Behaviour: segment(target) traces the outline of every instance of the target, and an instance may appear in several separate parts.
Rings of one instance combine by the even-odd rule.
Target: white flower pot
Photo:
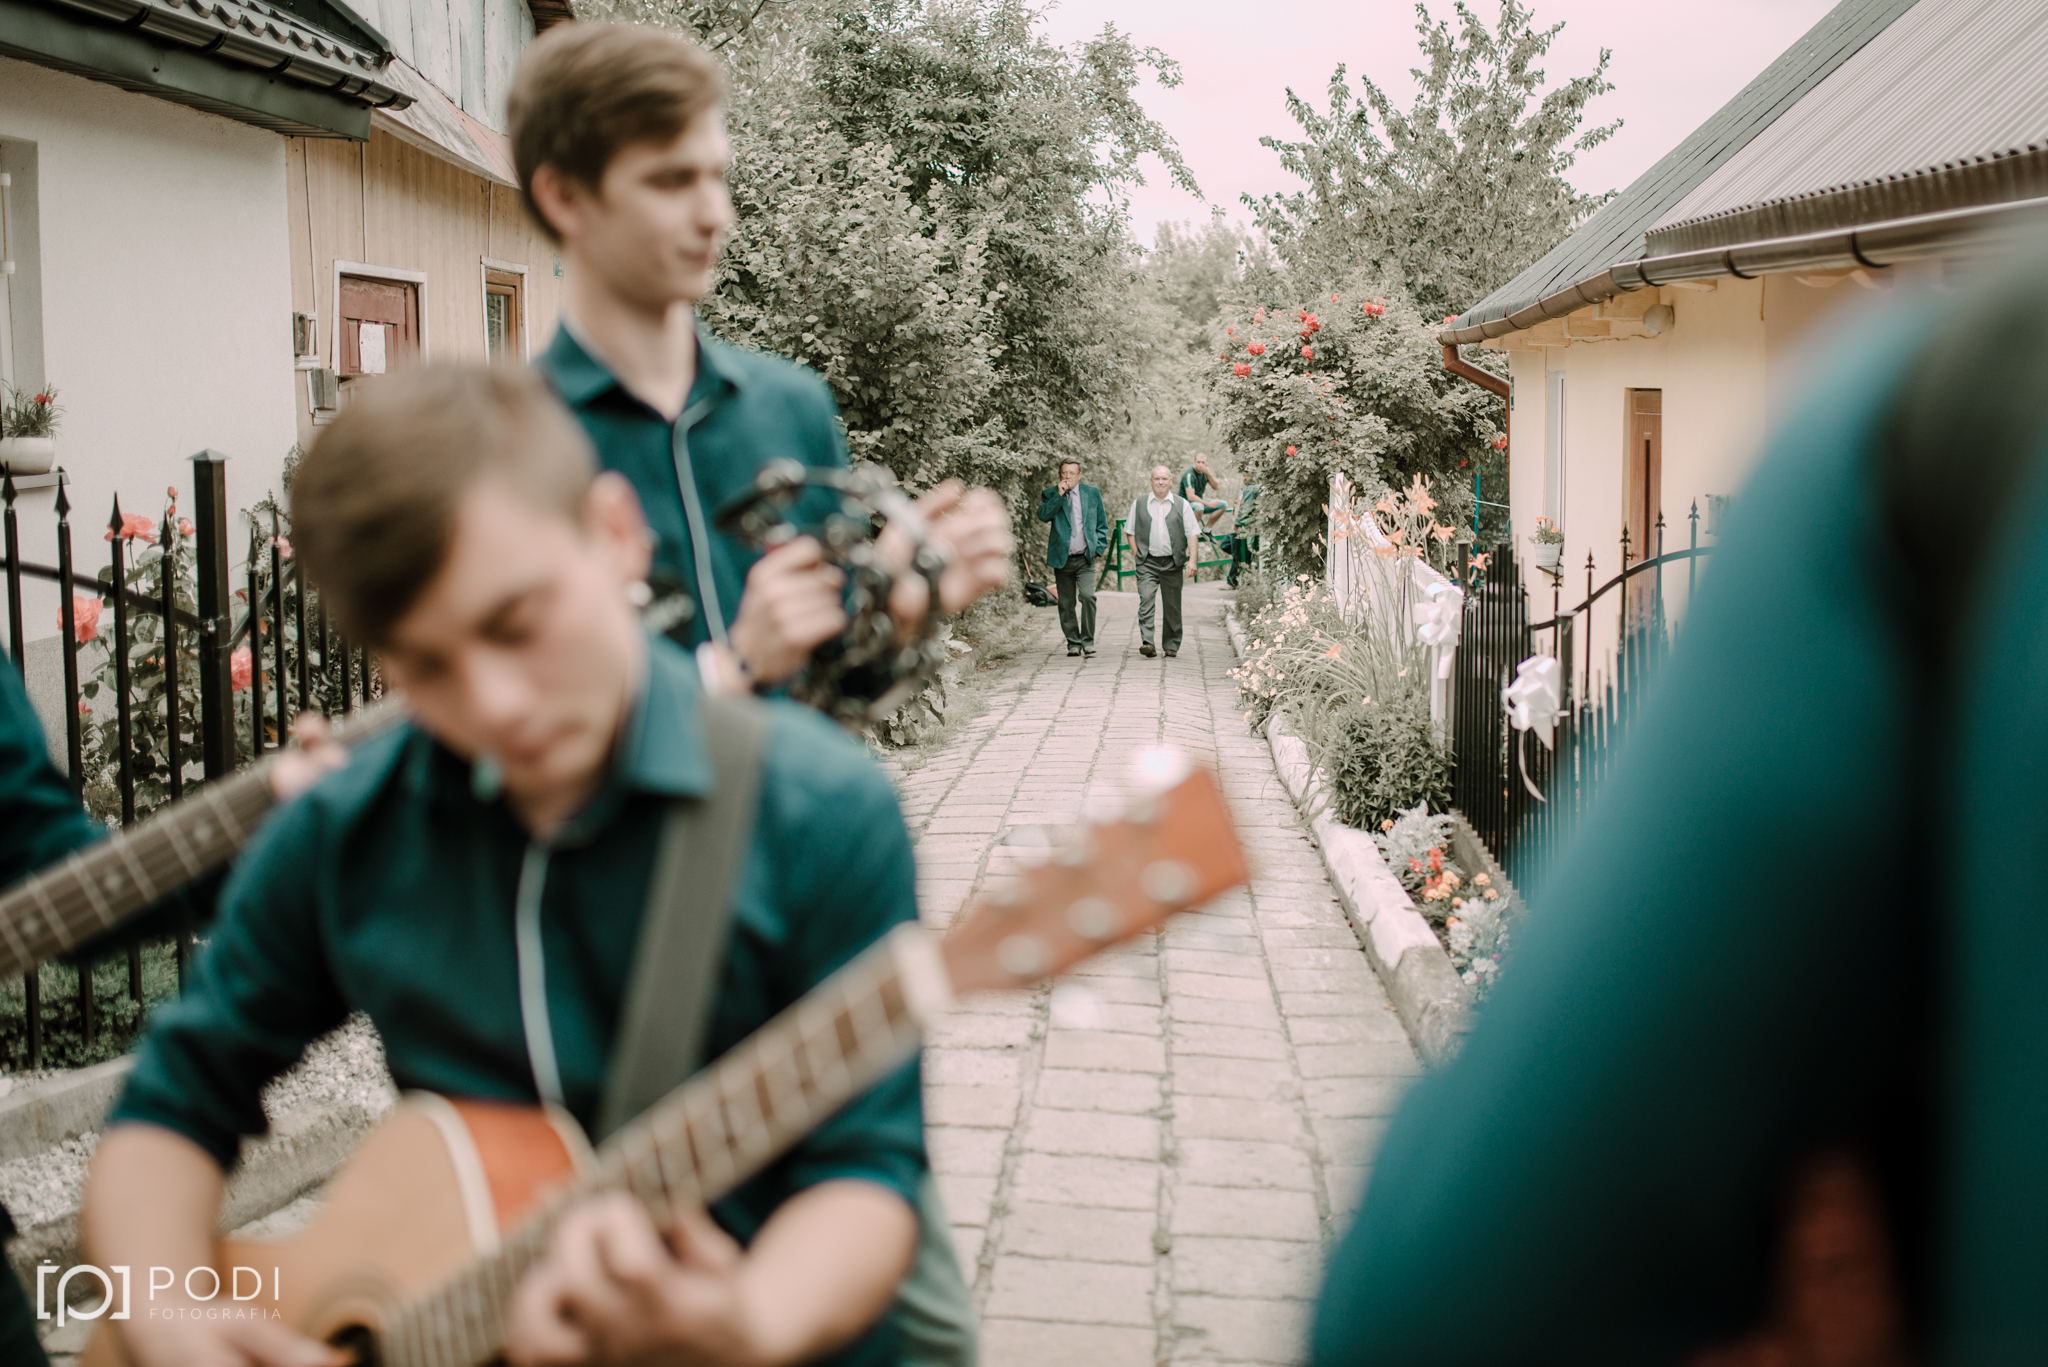
[[[1532,560],[1536,567],[1547,572],[1556,573],[1561,560],[1563,546],[1561,542],[1537,542],[1531,541]]]
[[[0,463],[17,475],[45,474],[52,468],[55,458],[54,437],[14,437],[0,438]]]

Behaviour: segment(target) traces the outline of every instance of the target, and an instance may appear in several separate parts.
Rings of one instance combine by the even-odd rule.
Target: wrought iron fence
[[[1634,560],[1627,531],[1621,537],[1621,572],[1596,586],[1594,556],[1587,552],[1585,599],[1574,608],[1561,608],[1562,568],[1541,571],[1551,579],[1551,615],[1532,622],[1530,600],[1511,542],[1475,559],[1468,543],[1458,548],[1469,590],[1454,669],[1455,697],[1452,722],[1454,801],[1518,886],[1532,886],[1592,800],[1638,715],[1647,684],[1669,653],[1671,633],[1664,597],[1664,574],[1683,565],[1689,589],[1696,584],[1698,560],[1712,550],[1698,543],[1698,505],[1692,507],[1688,548],[1665,552],[1663,516],[1657,519],[1655,554]],[[1562,664],[1562,694],[1551,745],[1510,726],[1502,696],[1521,664],[1540,651]],[[1593,614],[1612,593],[1608,606],[1617,613],[1616,649],[1596,666]]]
[[[57,585],[65,769],[75,791],[99,819],[130,825],[154,807],[184,797],[194,762],[200,783],[228,774],[290,738],[290,719],[302,711],[349,712],[378,691],[368,656],[331,629],[316,594],[302,592],[275,504],[268,502],[268,536],[253,515],[244,589],[237,594],[230,579],[224,457],[209,451],[192,456],[194,500],[189,524],[168,507],[159,522],[124,514],[117,496],[107,525],[108,563],[94,574],[79,573],[74,560],[69,489],[60,469],[54,505],[56,565],[22,559],[17,487],[11,472],[0,471],[9,659],[18,671],[25,668],[24,580]],[[43,1067],[44,1039],[40,976],[33,970],[24,979],[27,1066]],[[99,1022],[90,963],[80,965],[78,1010],[83,1044],[95,1045]],[[143,996],[141,948],[128,949],[129,995],[139,1007]],[[80,681],[81,648],[97,641],[107,657],[90,680]],[[178,979],[182,988],[191,942],[182,934],[176,941]],[[103,604],[112,610],[104,638],[100,622]]]

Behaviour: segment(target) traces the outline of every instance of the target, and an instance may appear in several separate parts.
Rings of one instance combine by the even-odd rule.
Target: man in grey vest
[[[1164,465],[1153,467],[1150,477],[1151,493],[1135,499],[1125,520],[1138,580],[1140,603],[1141,654],[1149,658],[1160,652],[1155,649],[1155,599],[1162,604],[1163,621],[1159,623],[1158,644],[1167,658],[1175,657],[1182,637],[1181,591],[1183,577],[1200,532],[1190,503],[1172,491],[1173,473]]]

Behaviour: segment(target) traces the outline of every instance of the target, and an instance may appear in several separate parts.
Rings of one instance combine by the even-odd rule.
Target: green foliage
[[[813,363],[834,387],[855,453],[879,459],[914,489],[949,475],[997,488],[1028,521],[1042,472],[1063,454],[1093,455],[1126,420],[1140,362],[1129,307],[1137,283],[1123,206],[1143,155],[1158,155],[1178,182],[1193,185],[1169,137],[1140,110],[1132,92],[1147,67],[1170,85],[1179,78],[1171,61],[1111,28],[1071,50],[1047,43],[1023,0],[819,1],[775,13],[772,37],[757,29],[732,55],[733,188],[740,217],[707,318],[726,337]]]
[[[1435,318],[1468,307],[1528,266],[1605,202],[1608,196],[1579,194],[1564,177],[1579,153],[1601,144],[1620,127],[1619,121],[1580,132],[1587,104],[1613,87],[1604,77],[1611,54],[1603,48],[1595,70],[1542,94],[1545,76],[1540,64],[1563,24],[1537,28],[1532,10],[1520,0],[1503,0],[1496,30],[1461,0],[1454,7],[1457,24],[1433,20],[1425,3],[1416,5],[1423,66],[1413,71],[1419,88],[1411,108],[1399,110],[1375,82],[1361,76],[1362,95],[1354,96],[1340,65],[1328,85],[1329,110],[1323,113],[1289,90],[1288,108],[1303,133],[1299,141],[1263,138],[1306,188],[1247,202],[1293,272],[1304,279],[1333,280],[1359,269],[1400,284],[1425,316]]]
[[[1408,485],[1419,475],[1440,491],[1444,524],[1470,526],[1472,507],[1470,466],[1492,455],[1491,441],[1498,432],[1499,403],[1492,395],[1445,372],[1431,327],[1397,288],[1359,279],[1305,299],[1238,309],[1214,330],[1207,365],[1216,427],[1234,451],[1247,479],[1261,486],[1260,524],[1266,551],[1289,573],[1320,573],[1330,476],[1342,472],[1361,488]]]
[[[143,1002],[139,1004],[130,999],[128,961],[122,953],[97,962],[92,970],[95,1000],[96,1039],[89,1049],[83,1042],[78,995],[78,969],[66,963],[46,963],[39,968],[44,1067],[75,1069],[122,1056],[135,1043],[145,1025],[145,1013],[177,996],[175,946],[168,941],[141,945]],[[28,1067],[24,980],[18,974],[0,982],[0,1071],[19,1072]]]
[[[1355,828],[1369,830],[1406,808],[1423,805],[1436,812],[1447,809],[1450,799],[1451,760],[1441,745],[1425,699],[1410,695],[1364,703],[1349,703],[1316,720],[1317,750],[1329,782],[1332,804],[1340,820]]]
[[[19,389],[0,383],[0,437],[49,437],[55,435],[64,411],[56,402],[58,394],[54,387],[45,385],[40,391]]]
[[[170,728],[178,727],[181,757],[190,777],[201,758],[199,637],[190,627],[179,631],[177,660],[167,660],[166,635],[160,613],[137,609],[131,604],[128,613],[128,653],[131,723],[128,751],[134,783],[134,810],[139,818],[170,799]],[[111,565],[99,570],[103,605],[95,637],[80,648],[81,694],[93,704],[92,719],[83,732],[84,795],[88,809],[101,821],[117,821],[121,815],[119,780],[121,748],[116,702],[117,679]],[[162,602],[162,576],[168,563],[176,609],[196,615],[196,557],[191,534],[182,528],[172,506],[157,546],[128,539],[125,588],[155,605]],[[181,703],[175,719],[169,708],[169,684],[175,667]]]

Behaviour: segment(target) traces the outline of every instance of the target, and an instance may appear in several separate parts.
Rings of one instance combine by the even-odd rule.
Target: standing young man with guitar
[[[722,76],[710,55],[680,35],[646,27],[583,23],[555,27],[527,50],[507,101],[510,138],[526,200],[540,226],[560,244],[565,271],[563,324],[538,366],[589,433],[601,465],[631,481],[657,539],[651,580],[657,592],[687,592],[696,611],[674,634],[730,669],[729,684],[765,686],[792,676],[817,646],[845,631],[840,578],[815,540],[802,536],[763,555],[710,522],[772,459],[789,458],[809,466],[844,467],[848,452],[830,391],[818,374],[779,357],[722,344],[697,319],[696,306],[712,289],[718,255],[735,215],[724,175],[731,151],[724,129]],[[1012,547],[1007,510],[994,494],[947,481],[918,502],[951,559],[939,587],[942,610],[956,611],[1007,580]],[[890,607],[901,622],[915,622],[929,609],[922,579],[901,574]],[[883,545],[907,566],[909,545],[885,533]]]
[[[376,647],[384,675],[407,699],[415,724],[365,747],[348,770],[278,817],[250,849],[224,895],[222,921],[184,999],[156,1019],[94,1162],[82,1226],[100,1263],[180,1270],[209,1265],[224,1173],[242,1136],[262,1131],[261,1088],[353,1009],[371,1016],[398,1082],[482,1104],[553,1102],[591,1131],[613,1107],[606,1086],[632,978],[656,907],[672,814],[758,785],[742,816],[731,878],[692,893],[730,906],[700,1054],[715,1057],[916,911],[910,843],[890,787],[854,740],[806,708],[706,700],[688,654],[644,632],[631,601],[649,566],[647,530],[627,481],[594,471],[584,437],[534,376],[428,368],[367,389],[311,450],[294,483],[294,544],[348,633]],[[919,1240],[914,1198],[925,1167],[916,1064],[899,1067],[712,1209],[717,1223],[686,1213],[659,1232],[637,1204],[593,1204],[558,1226],[551,1256],[525,1284],[508,1346],[513,1362],[891,1363],[888,1310]],[[138,1367],[326,1365],[340,1355],[271,1321],[214,1318],[183,1280],[117,1327]]]

